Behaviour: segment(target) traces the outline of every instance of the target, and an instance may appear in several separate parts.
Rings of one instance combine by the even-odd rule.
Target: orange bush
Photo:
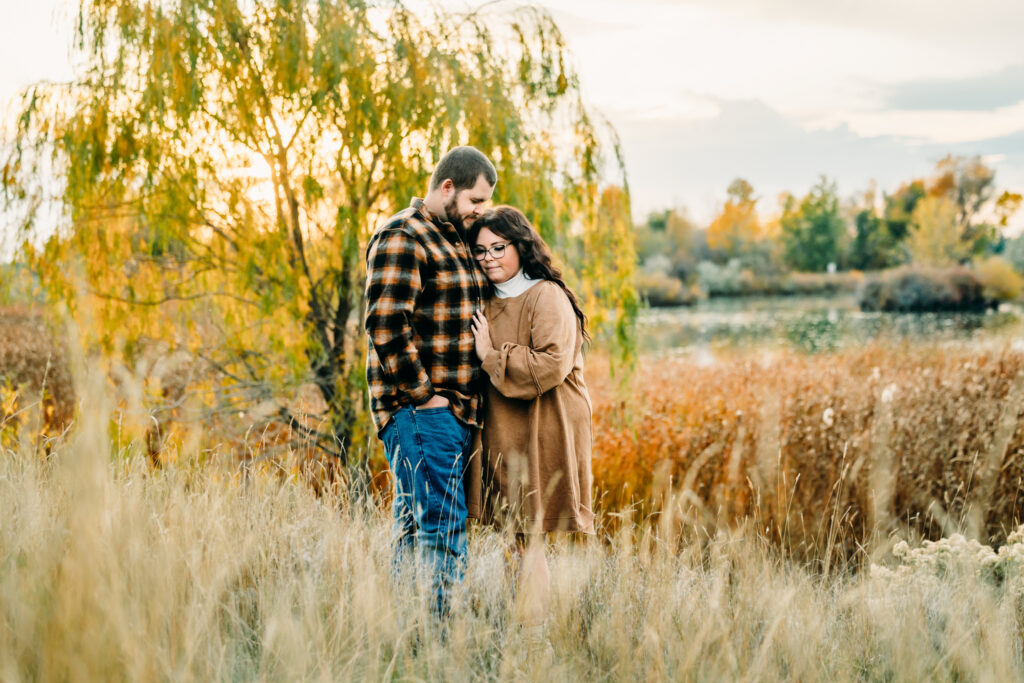
[[[74,414],[75,396],[66,347],[59,340],[59,335],[38,315],[24,309],[6,308],[0,310],[0,387],[3,399],[0,403],[0,430],[5,432],[27,426],[38,434],[60,433],[70,422]]]
[[[961,527],[997,544],[1021,519],[1024,507],[1019,491],[1024,475],[1024,432],[1019,410],[1024,399],[1024,354],[1011,351],[869,348],[823,356],[781,353],[759,357],[737,356],[702,365],[687,358],[645,358],[627,390],[616,392],[599,363],[591,363],[590,381],[595,410],[594,473],[598,504],[608,511],[632,507],[644,515],[662,515],[670,502],[708,530],[722,524],[753,523],[770,538],[793,550],[817,556],[835,542],[846,550],[899,529],[932,538]]]

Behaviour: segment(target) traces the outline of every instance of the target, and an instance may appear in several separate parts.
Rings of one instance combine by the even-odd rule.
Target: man
[[[368,337],[367,373],[374,423],[385,446],[387,460],[395,481],[394,516],[394,569],[398,572],[413,557],[430,571],[438,615],[447,612],[449,587],[461,579],[466,553],[466,503],[462,483],[464,449],[469,442],[470,428],[479,426],[479,372],[471,326],[473,313],[482,307],[482,284],[464,236],[469,225],[486,209],[498,177],[491,162],[477,149],[465,145],[448,151],[434,170],[426,196],[384,222],[371,237],[367,251],[367,306],[365,324]]]

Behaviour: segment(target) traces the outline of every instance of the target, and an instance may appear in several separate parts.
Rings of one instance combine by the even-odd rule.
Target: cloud
[[[1024,193],[1024,128],[1014,133],[972,142],[946,146],[929,146],[928,150],[933,157],[941,157],[948,153],[963,156],[982,155],[996,170],[996,182],[998,187]],[[1017,224],[1024,229],[1024,210],[1017,215]]]
[[[980,110],[970,109],[959,110],[937,109],[908,110],[896,109],[880,109],[841,111],[832,112],[818,122],[823,124],[844,122],[859,134],[865,137],[888,135],[917,144],[936,144],[951,145],[1004,136],[1014,133],[1024,127],[1024,98],[1017,103],[1007,107]]]
[[[718,100],[719,115],[702,120],[669,118],[659,120],[611,117],[622,140],[637,215],[672,206],[686,206],[698,221],[707,221],[716,212],[730,181],[739,176],[749,181],[762,198],[761,211],[775,211],[777,196],[785,190],[802,196],[823,175],[837,182],[841,195],[850,196],[876,182],[881,189],[892,190],[904,181],[932,173],[936,161],[949,153],[967,155],[1004,155],[997,165],[999,182],[1024,177],[1024,129],[1010,135],[967,143],[948,145],[926,144],[893,136],[861,136],[843,124],[829,129],[808,130],[758,100]]]
[[[818,0],[673,0],[654,0],[654,4],[669,5],[698,5],[728,11],[737,16],[754,17],[782,22],[813,23],[861,29],[865,28],[880,32],[899,34],[932,42],[947,42],[951,49],[963,48],[966,44],[985,46],[991,51],[1019,54],[1019,32],[1024,20],[1024,4],[1016,0],[975,0],[968,6],[960,0],[931,0],[927,3],[910,0],[859,0],[855,2],[824,2]]]
[[[582,10],[564,9],[557,6],[552,6],[547,8],[553,18],[560,28],[568,33],[579,35],[601,34],[620,31],[624,28],[621,23],[610,19],[604,19],[599,16]]]
[[[999,71],[972,77],[922,80],[902,83],[884,87],[882,94],[883,107],[902,110],[939,110],[972,111],[988,110],[1010,106],[1024,99],[1024,63],[1006,67]]]

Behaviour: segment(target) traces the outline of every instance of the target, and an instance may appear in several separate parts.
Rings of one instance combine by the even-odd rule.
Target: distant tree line
[[[979,158],[948,156],[938,162],[931,177],[912,179],[890,193],[872,188],[852,198],[841,198],[836,183],[823,176],[803,197],[784,192],[775,211],[766,208],[750,183],[739,177],[728,186],[725,202],[707,226],[698,226],[681,208],[655,212],[636,228],[640,287],[652,304],[686,303],[701,294],[798,293],[816,281],[821,288],[834,288],[836,279],[854,284],[858,280],[843,274],[853,271],[876,271],[905,266],[936,269],[961,265],[1004,280],[1016,278],[1024,271],[1024,240],[1004,234],[1012,216],[1021,207],[1022,195],[1011,191],[996,192],[994,169]],[[804,276],[793,278],[795,273],[835,273],[831,279]],[[1020,293],[1016,281],[1001,283],[1014,297]]]

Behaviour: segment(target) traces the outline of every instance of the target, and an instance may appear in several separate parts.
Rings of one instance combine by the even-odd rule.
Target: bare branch
[[[136,299],[109,294],[90,289],[89,293],[99,298],[135,305],[146,306],[157,306],[171,302],[193,301],[213,297],[226,297],[254,307],[259,307],[258,303],[247,299],[231,292],[218,291],[179,296],[169,295],[155,299]]]

